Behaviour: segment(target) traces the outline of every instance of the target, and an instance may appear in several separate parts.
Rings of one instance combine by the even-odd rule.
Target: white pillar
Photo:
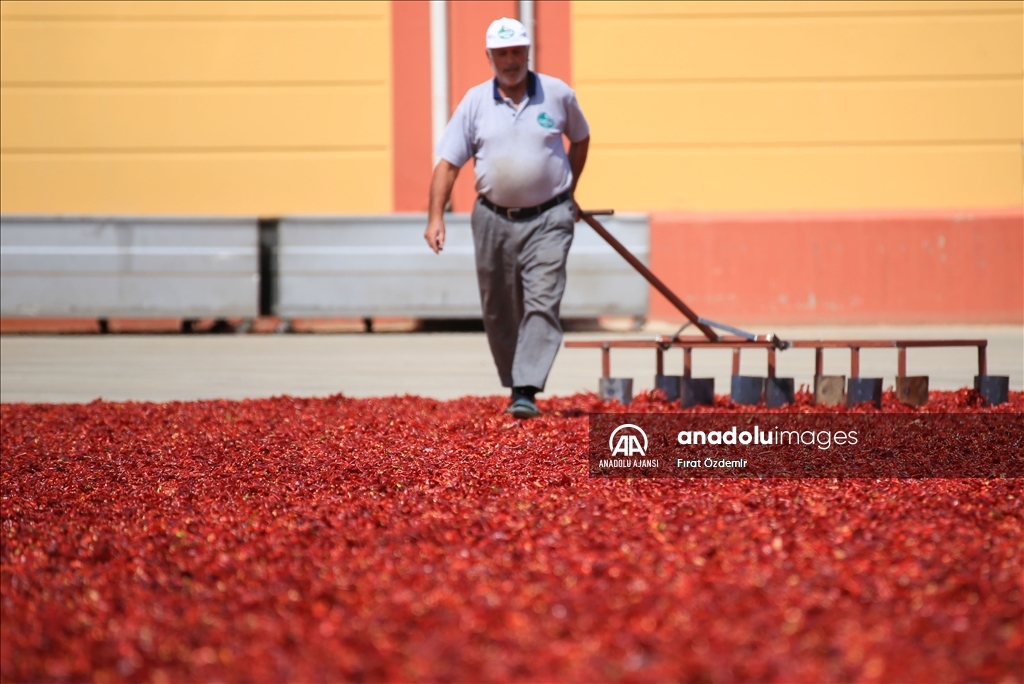
[[[536,70],[535,62],[536,42],[536,37],[535,4],[534,0],[519,0],[518,6],[519,10],[519,21],[526,26],[531,43],[529,53],[529,58],[528,65],[530,70]]]
[[[430,0],[430,25],[431,73],[432,151],[436,149],[449,118],[449,74],[448,61],[449,53],[447,0]],[[433,162],[437,162],[436,153]]]

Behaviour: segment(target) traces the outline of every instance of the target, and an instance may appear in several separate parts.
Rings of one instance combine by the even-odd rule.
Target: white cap
[[[519,46],[530,46],[530,39],[525,26],[517,20],[504,17],[492,22],[488,28],[486,35],[486,49],[492,49]]]

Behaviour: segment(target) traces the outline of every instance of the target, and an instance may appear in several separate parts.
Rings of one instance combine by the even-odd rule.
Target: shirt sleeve
[[[437,156],[460,168],[474,156],[473,143],[475,138],[468,94],[458,106],[447,124],[435,151]]]
[[[571,89],[565,100],[566,122],[564,133],[573,144],[587,138],[590,134],[590,130],[589,125],[578,103],[574,92]]]

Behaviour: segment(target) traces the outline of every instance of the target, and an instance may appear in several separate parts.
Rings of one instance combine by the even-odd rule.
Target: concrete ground
[[[340,393],[355,397],[409,394],[445,399],[469,395],[505,394],[497,379],[483,333],[352,333],[344,334],[218,335],[9,335],[0,337],[0,402],[88,402],[96,399],[161,401],[223,398],[236,399],[281,396],[323,396]],[[1010,389],[1024,390],[1024,328],[1017,326],[889,326],[881,327],[779,328],[772,331],[787,339],[894,338],[988,339],[989,374],[1010,376]],[[908,375],[929,375],[931,389],[955,389],[972,385],[978,362],[974,348],[912,349],[908,351]],[[595,349],[561,349],[543,397],[597,390],[601,353]],[[634,378],[634,394],[653,387],[654,352],[646,350],[612,350],[612,376]],[[728,393],[731,366],[731,350],[694,350],[694,377],[714,377],[717,394]],[[778,376],[795,378],[796,385],[811,384],[814,365],[813,350],[789,350],[778,355]],[[895,349],[861,351],[861,377],[882,377],[886,387],[893,385],[896,368]],[[639,333],[567,333],[566,339],[651,339],[656,334],[673,334],[675,325],[650,323]],[[825,373],[839,375],[849,373],[849,354],[844,350],[825,350]],[[765,376],[766,352],[745,350],[740,373]],[[681,374],[682,352],[674,349],[666,354],[665,373]]]

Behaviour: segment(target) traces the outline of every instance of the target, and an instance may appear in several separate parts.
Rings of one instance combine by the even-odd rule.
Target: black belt
[[[499,215],[510,220],[525,220],[536,216],[570,199],[572,194],[567,191],[544,203],[533,207],[521,208],[510,208],[498,206],[490,201],[481,194],[479,197],[480,202],[486,207],[490,209]]]

